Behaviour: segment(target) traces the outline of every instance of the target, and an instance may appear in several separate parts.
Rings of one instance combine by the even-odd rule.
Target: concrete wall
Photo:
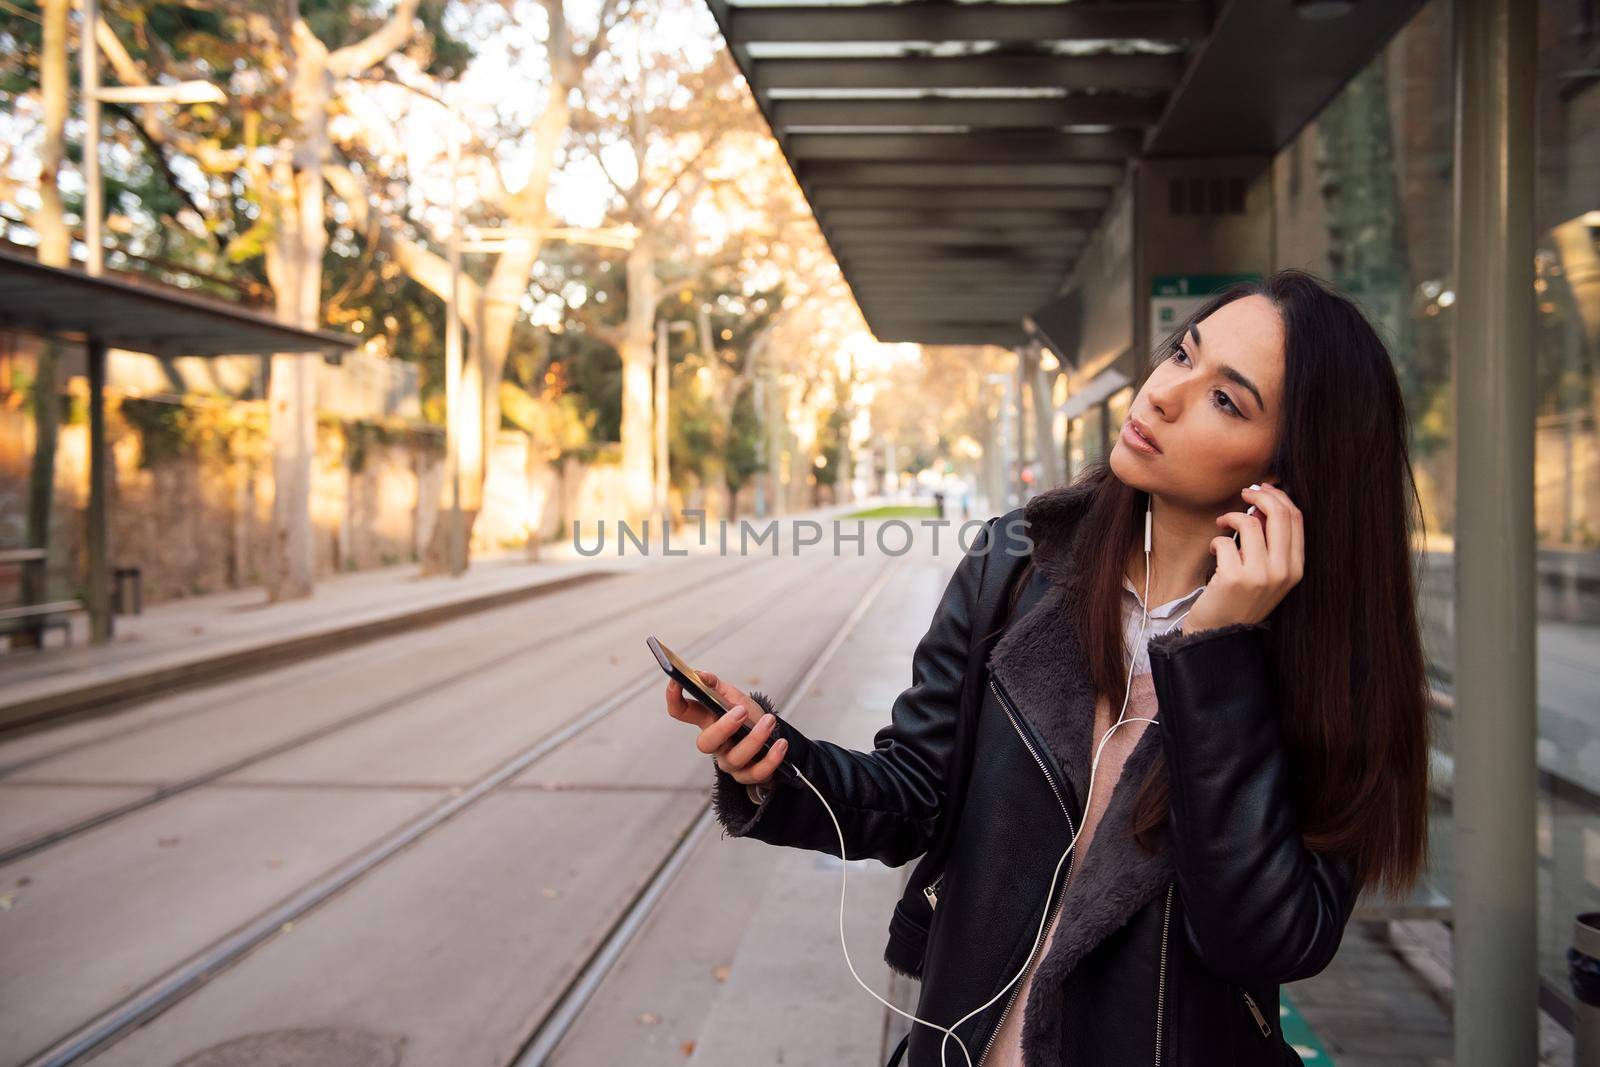
[[[142,433],[129,423],[115,398],[108,403],[108,436],[114,471],[109,488],[111,565],[140,567],[146,603],[260,584],[269,544],[273,491],[270,457],[263,435],[265,408],[254,401],[218,405],[224,416],[177,455],[146,457]],[[438,433],[417,426],[385,429],[323,417],[318,426],[311,504],[318,577],[418,560],[438,518],[444,455]],[[523,548],[534,531],[541,540],[571,537],[571,516],[622,514],[620,469],[604,459],[589,464],[573,456],[556,463],[521,433],[505,432],[495,443],[485,508],[473,530],[474,553]],[[84,584],[86,572],[87,424],[69,421],[60,427],[50,543],[51,594],[74,596]],[[27,489],[34,442],[33,420],[16,392],[0,396],[0,548],[23,544]],[[16,602],[14,574],[0,573],[0,602]]]

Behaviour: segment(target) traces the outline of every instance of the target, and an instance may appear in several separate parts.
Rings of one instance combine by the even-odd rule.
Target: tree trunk
[[[626,269],[628,308],[623,342],[620,347],[623,366],[621,428],[622,461],[626,518],[631,524],[649,514],[653,479],[652,452],[652,382],[654,318],[659,292],[654,253],[647,235],[641,235],[627,256]]]
[[[327,117],[332,88],[325,50],[309,34],[296,34],[290,102],[297,135],[292,146],[280,145],[275,177],[280,180],[279,227],[274,242],[278,269],[272,278],[279,321],[304,329],[316,329],[320,312],[322,262],[327,243],[323,168],[328,154]],[[315,449],[315,355],[278,354],[272,358],[269,404],[274,463],[274,506],[268,582],[269,600],[278,601],[311,596],[314,584],[315,558],[310,506],[311,478]]]

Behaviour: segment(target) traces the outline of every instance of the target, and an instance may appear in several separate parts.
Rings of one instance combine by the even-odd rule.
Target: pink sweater
[[[1109,803],[1126,759],[1150,723],[1126,721],[1112,733],[1101,753],[1094,780],[1091,801],[1070,862],[1074,871],[1081,867],[1101,816]],[[1047,954],[1055,932],[1056,922],[1052,921],[1041,946],[1020,983],[1021,990],[996,1035],[987,1057],[982,1060],[982,1067],[1023,1067],[1020,1041],[1023,1019],[1033,977],[1039,963]],[[1125,718],[1158,718],[1158,708],[1151,673],[1133,675]],[[1115,721],[1115,713],[1103,694],[1096,705],[1094,746]],[[1057,921],[1065,909],[1055,915]]]

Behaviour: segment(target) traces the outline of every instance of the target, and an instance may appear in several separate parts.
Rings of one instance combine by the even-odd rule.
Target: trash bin
[[[1576,1067],[1600,1067],[1600,911],[1579,914],[1575,922],[1573,944],[1568,950],[1569,978],[1576,1002],[1574,1016],[1574,1047]]]
[[[114,594],[114,613],[118,615],[142,614],[142,579],[139,567],[115,567],[114,572],[115,583]]]

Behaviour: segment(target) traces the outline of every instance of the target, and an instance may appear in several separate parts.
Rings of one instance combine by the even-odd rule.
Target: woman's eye
[[[1214,390],[1212,394],[1212,401],[1215,406],[1226,413],[1239,417],[1243,417],[1228,395],[1223,390]],[[1188,354],[1180,342],[1174,345],[1169,359],[1175,359],[1180,356],[1187,358]]]

